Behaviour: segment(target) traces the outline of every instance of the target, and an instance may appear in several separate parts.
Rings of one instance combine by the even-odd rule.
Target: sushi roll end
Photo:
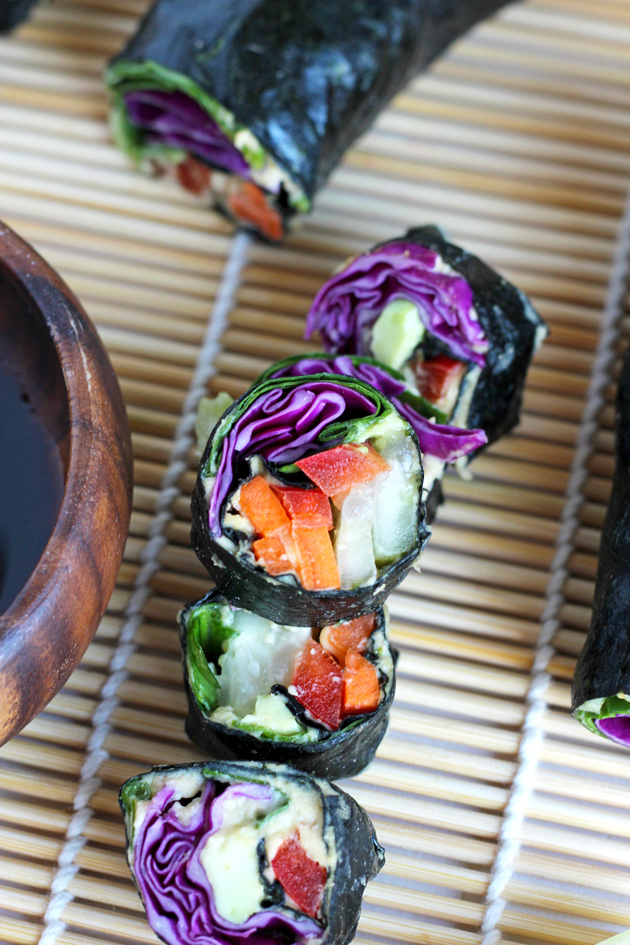
[[[625,747],[630,747],[630,348],[624,357],[618,385],[615,422],[615,446],[616,460],[611,494],[602,531],[591,623],[575,672],[572,689],[572,715],[591,731]]]
[[[275,242],[283,238],[290,217],[309,211],[315,196],[352,142],[370,126],[376,116],[399,89],[473,24],[504,6],[507,0],[410,0],[297,0],[156,0],[123,50],[111,61],[105,78],[112,98],[112,126],[119,145],[136,163],[161,174],[169,173],[192,194],[213,204],[234,221]]]
[[[203,455],[192,500],[192,537],[193,548],[229,602],[282,625],[320,627],[373,613],[416,562],[428,537],[422,493],[423,471],[416,434],[383,394],[359,379],[330,374],[264,380],[228,408],[211,435]]]
[[[355,776],[371,762],[385,732],[395,687],[395,652],[391,649],[386,636],[386,615],[383,610],[355,620],[322,628],[281,626],[250,612],[233,606],[216,590],[184,609],[178,618],[189,709],[186,732],[207,756],[222,759],[243,759],[286,762],[313,775],[334,779]]]
[[[402,237],[381,244],[349,261],[326,282],[314,299],[307,318],[307,339],[317,332],[328,354],[374,358],[399,373],[435,412],[433,417],[448,430],[479,435],[479,440],[462,451],[456,463],[460,468],[488,443],[492,443],[517,425],[527,371],[531,358],[547,333],[547,327],[524,294],[475,256],[448,241],[434,225],[414,228]],[[430,443],[429,430],[423,451],[439,461],[449,441]],[[432,465],[431,479],[439,478],[441,471]]]
[[[289,766],[251,762],[209,763],[155,768],[124,783],[119,796],[125,824],[128,863],[154,932],[168,945],[232,945],[236,941],[253,941],[260,945],[347,945],[356,930],[364,888],[384,864],[384,856],[368,816],[351,797],[327,781],[313,779]]]

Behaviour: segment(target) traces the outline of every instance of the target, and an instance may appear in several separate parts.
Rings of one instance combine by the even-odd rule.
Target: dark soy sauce
[[[61,504],[64,482],[62,462],[57,446],[31,407],[25,389],[0,358],[0,615],[6,610],[24,586],[35,567],[52,533]]]

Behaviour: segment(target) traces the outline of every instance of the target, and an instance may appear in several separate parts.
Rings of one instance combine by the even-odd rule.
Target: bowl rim
[[[43,319],[61,368],[69,416],[69,447],[60,508],[47,544],[27,582],[0,617],[0,744],[10,738],[41,710],[66,681],[92,639],[113,591],[124,549],[131,511],[132,459],[129,426],[121,391],[109,358],[92,322],[58,274],[19,236],[0,221],[0,271],[6,270]],[[36,639],[43,647],[30,655],[46,677],[44,684],[29,692],[19,691],[21,682],[33,684],[36,666],[28,667],[29,655],[26,651]],[[52,649],[44,643],[42,622],[54,620],[49,629],[53,641],[62,644],[67,633],[72,638],[67,652]],[[18,685],[13,691],[13,706],[2,705],[2,689],[11,684]],[[77,580],[90,578],[85,600],[78,592]],[[50,664],[56,655],[58,666]]]

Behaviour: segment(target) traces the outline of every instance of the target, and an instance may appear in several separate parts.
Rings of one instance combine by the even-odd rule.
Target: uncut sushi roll
[[[429,225],[411,230],[404,236],[381,244],[351,260],[333,275],[317,293],[307,317],[306,338],[318,332],[327,353],[369,356],[402,373],[407,382],[439,412],[438,422],[461,428],[483,430],[490,445],[518,424],[525,378],[532,356],[547,334],[547,327],[524,294],[472,254],[447,241],[438,228]],[[456,461],[462,469],[475,454],[476,450]]]
[[[625,355],[618,385],[615,422],[616,438],[615,450],[616,459],[612,490],[601,535],[599,559],[590,627],[576,667],[572,689],[572,713],[587,729],[618,744],[630,747],[630,348]]]
[[[192,546],[220,590],[231,603],[282,625],[321,627],[374,612],[417,560],[428,536],[421,496],[423,473],[417,438],[410,425],[379,391],[359,379],[328,374],[293,378],[270,379],[255,385],[226,411],[213,430],[203,453],[192,501]]]
[[[355,776],[371,762],[385,733],[395,687],[394,658],[386,636],[386,617],[383,610],[343,623],[322,628],[280,626],[249,611],[231,606],[217,590],[187,607],[178,616],[189,710],[185,732],[211,758],[286,762],[313,775],[334,779]]]
[[[441,500],[440,479],[446,464],[456,461],[486,444],[487,436],[482,429],[464,429],[443,423],[446,415],[419,393],[416,388],[407,381],[402,373],[371,358],[354,355],[334,355],[315,353],[310,355],[290,357],[274,364],[257,380],[329,372],[355,377],[364,380],[388,397],[398,412],[407,420],[417,436],[422,455],[424,472],[423,497],[429,523],[433,519],[437,506]]]
[[[272,240],[282,239],[289,216],[309,210],[315,195],[353,141],[368,128],[396,91],[470,27],[506,4],[504,0],[333,0],[156,0],[123,51],[111,63],[105,78],[112,97],[113,126],[118,143],[138,164],[174,169],[181,184],[204,199],[213,200],[227,215]]]
[[[365,885],[382,867],[385,858],[368,816],[352,798],[325,780],[314,779],[288,766],[250,762],[213,762],[169,767],[157,767],[124,783],[119,795],[125,823],[128,863],[153,930],[168,945],[232,945],[240,941],[267,945],[346,945],[355,934]]]

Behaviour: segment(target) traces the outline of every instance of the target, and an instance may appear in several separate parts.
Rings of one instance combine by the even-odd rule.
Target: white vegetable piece
[[[390,467],[390,471],[373,481],[378,484],[373,500],[372,539],[376,566],[381,567],[404,555],[414,544],[417,532],[418,485],[419,467],[418,453],[409,437],[399,437],[393,440],[384,440],[374,445]]]
[[[311,635],[310,627],[284,627],[241,609],[234,611],[234,624],[235,634],[229,639],[226,651],[218,660],[221,670],[218,680],[220,685],[219,704],[231,707],[239,718],[254,712],[258,695],[268,693],[274,684],[289,686],[293,677],[296,659]]]

